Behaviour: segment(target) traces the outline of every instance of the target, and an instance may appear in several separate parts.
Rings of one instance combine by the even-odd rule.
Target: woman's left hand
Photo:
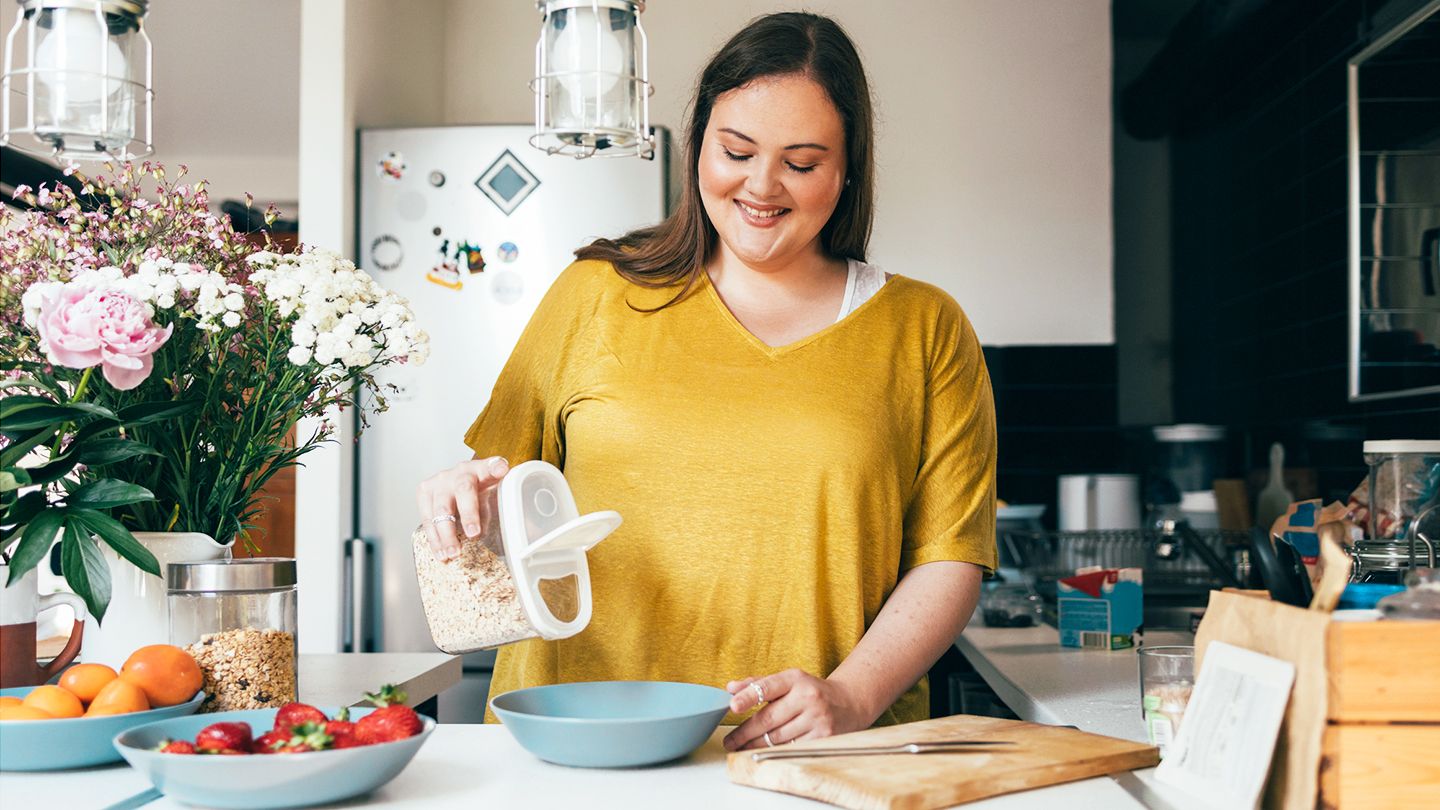
[[[727,683],[726,688],[732,695],[729,708],[732,713],[741,714],[759,705],[761,709],[724,737],[724,747],[731,751],[768,747],[803,739],[812,739],[868,728],[876,718],[864,699],[842,683],[819,678],[798,669],[789,670],[759,678],[747,678]]]

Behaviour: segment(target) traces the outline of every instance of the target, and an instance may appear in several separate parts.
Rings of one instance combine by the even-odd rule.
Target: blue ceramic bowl
[[[630,681],[559,684],[521,689],[498,695],[489,704],[520,745],[547,762],[580,767],[627,767],[648,765],[676,759],[692,752],[709,738],[728,711],[730,695],[722,689],[687,683]]]
[[[331,802],[367,793],[389,782],[404,769],[434,729],[436,722],[424,716],[422,733],[404,740],[345,749],[280,755],[216,756],[163,754],[153,750],[164,740],[193,740],[200,730],[215,722],[248,722],[256,736],[272,728],[277,709],[222,712],[172,719],[133,728],[113,738],[114,748],[165,795],[180,802],[218,808],[265,808],[298,807]],[[357,720],[375,709],[350,709],[351,720]],[[336,707],[319,707],[331,718],[340,710]]]
[[[111,744],[115,734],[154,721],[194,714],[205,697],[203,691],[185,703],[173,706],[126,714],[62,719],[0,722],[0,771],[45,771],[94,766],[120,761],[121,757]],[[35,686],[0,689],[0,696],[25,697]]]

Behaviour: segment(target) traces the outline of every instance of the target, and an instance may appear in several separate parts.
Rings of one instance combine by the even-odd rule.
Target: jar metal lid
[[[297,581],[296,562],[293,558],[271,557],[267,558],[241,558],[169,563],[166,569],[167,589],[172,592],[212,592],[272,590],[294,587]]]
[[[1224,426],[1185,423],[1179,424],[1153,427],[1152,432],[1156,441],[1169,443],[1208,442],[1221,441],[1225,438],[1226,430]]]
[[[1368,440],[1363,443],[1363,453],[1370,454],[1401,454],[1414,453],[1433,454],[1440,453],[1440,440],[1402,440]]]

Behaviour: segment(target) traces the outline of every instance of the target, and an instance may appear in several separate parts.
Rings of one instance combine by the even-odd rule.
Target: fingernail
[[[490,467],[493,474],[499,476],[506,474],[509,469],[508,464],[504,459],[496,458],[491,461]]]
[[[472,537],[479,535],[480,531],[478,524],[471,523],[467,523],[464,528],[467,536]]]
[[[447,547],[445,552],[446,554],[446,559],[453,559],[459,556],[459,550],[458,546],[452,546]]]

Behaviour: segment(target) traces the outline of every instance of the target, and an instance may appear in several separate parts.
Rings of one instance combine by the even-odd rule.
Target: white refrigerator
[[[407,297],[420,326],[430,334],[431,355],[425,365],[394,367],[380,378],[400,389],[387,395],[389,411],[371,417],[357,444],[354,494],[356,537],[347,543],[342,626],[347,651],[434,651],[418,595],[409,537],[419,518],[413,493],[421,480],[470,456],[462,435],[487,401],[494,381],[537,304],[578,247],[600,236],[612,236],[662,220],[669,200],[669,138],[659,130],[656,159],[551,157],[528,145],[529,126],[494,125],[361,130],[358,151],[358,264],[385,287]],[[467,656],[464,682],[441,697],[439,711],[446,721],[477,721],[482,714],[493,652]]]

